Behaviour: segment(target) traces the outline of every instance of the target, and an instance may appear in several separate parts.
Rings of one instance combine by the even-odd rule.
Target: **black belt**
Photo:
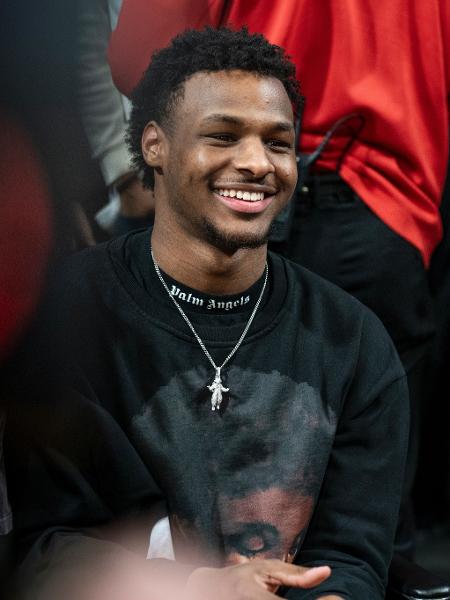
[[[323,173],[309,174],[306,179],[302,183],[298,191],[303,195],[309,194],[314,195],[322,195],[331,193],[339,189],[344,189],[349,187],[336,172],[331,172],[329,173]]]

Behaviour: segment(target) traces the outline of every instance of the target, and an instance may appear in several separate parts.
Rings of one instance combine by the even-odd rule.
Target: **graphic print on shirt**
[[[214,564],[232,564],[257,558],[276,558],[292,561],[302,542],[315,505],[325,471],[336,426],[336,416],[321,398],[320,393],[305,382],[298,383],[276,371],[267,373],[231,366],[227,374],[227,386],[231,388],[226,409],[219,414],[211,411],[208,391],[204,383],[208,381],[208,369],[198,368],[176,375],[149,399],[141,414],[133,418],[131,435],[135,445],[169,500],[169,512],[176,557],[192,559],[195,552],[199,559]]]

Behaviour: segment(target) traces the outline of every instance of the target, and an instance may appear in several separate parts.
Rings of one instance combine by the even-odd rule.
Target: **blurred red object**
[[[11,353],[29,324],[40,299],[46,277],[46,270],[52,242],[52,222],[49,189],[45,172],[31,137],[16,117],[0,108],[0,128],[2,132],[2,160],[0,164],[0,361]]]

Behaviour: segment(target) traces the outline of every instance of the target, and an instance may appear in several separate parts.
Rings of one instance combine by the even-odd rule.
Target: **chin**
[[[238,250],[243,249],[256,249],[267,244],[269,238],[270,226],[263,232],[244,232],[240,233],[234,232],[227,232],[220,229],[209,221],[204,221],[203,228],[206,235],[206,241],[212,245],[225,253],[234,253]]]

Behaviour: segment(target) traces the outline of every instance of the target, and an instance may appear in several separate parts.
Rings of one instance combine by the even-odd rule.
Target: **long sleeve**
[[[354,379],[347,394],[334,441],[334,445],[314,515],[301,551],[296,562],[303,565],[329,565],[332,569],[332,576],[318,588],[306,591],[290,590],[286,597],[292,600],[315,599],[326,593],[334,593],[350,600],[383,600],[398,513],[408,435],[409,414],[406,378],[398,375],[400,370],[395,352],[376,318],[369,313],[366,318],[360,346],[360,355]],[[379,340],[376,344],[368,344],[369,340]]]
[[[80,9],[80,22],[79,26],[80,44],[80,104],[82,119],[93,157],[99,160],[106,186],[131,171],[129,153],[125,141],[126,117],[124,99],[114,85],[106,55],[106,51],[111,33],[111,19],[108,2],[100,0],[82,1]]]

